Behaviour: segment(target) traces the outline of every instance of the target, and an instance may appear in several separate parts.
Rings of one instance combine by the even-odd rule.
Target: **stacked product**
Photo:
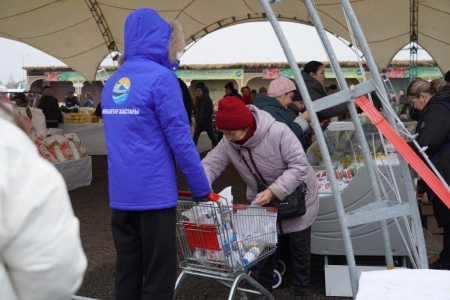
[[[355,163],[349,166],[345,170],[340,164],[336,167],[333,175],[337,179],[340,192],[344,191],[358,171],[362,164]],[[316,171],[316,176],[318,183],[318,194],[332,194],[331,185],[329,181],[329,178],[326,170]]]
[[[29,135],[36,145],[39,153],[42,157],[46,159],[52,163],[63,162],[69,160],[77,159],[88,156],[86,150],[76,134],[72,133],[70,134],[49,136],[44,138],[42,135],[38,135],[34,133]]]

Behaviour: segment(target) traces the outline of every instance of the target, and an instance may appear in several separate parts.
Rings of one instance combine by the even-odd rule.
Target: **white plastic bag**
[[[31,120],[35,130],[38,135],[41,135],[46,136],[47,132],[46,124],[46,120],[44,115],[41,109],[35,108],[30,108],[30,110],[32,114],[32,118]]]

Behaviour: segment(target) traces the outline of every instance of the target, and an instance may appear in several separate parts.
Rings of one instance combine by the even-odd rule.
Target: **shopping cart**
[[[272,208],[236,205],[229,203],[226,199],[215,194],[209,198],[210,202],[203,202],[197,205],[189,198],[190,192],[179,192],[180,196],[177,209],[177,235],[181,249],[179,256],[180,267],[182,271],[177,280],[175,288],[174,300],[187,275],[194,275],[214,279],[230,289],[229,300],[234,299],[237,292],[241,299],[248,299],[246,293],[263,295],[268,299],[274,299],[272,295],[250,276],[247,274],[248,270],[259,261],[273,254],[276,249],[277,237],[276,224],[277,212],[276,208]],[[254,289],[243,288],[238,285],[244,281]]]

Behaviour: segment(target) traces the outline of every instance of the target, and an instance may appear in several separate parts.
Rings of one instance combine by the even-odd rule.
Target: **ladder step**
[[[353,91],[349,88],[338,92],[317,100],[313,101],[314,111],[317,112],[344,103],[350,100],[369,93],[376,90],[376,87],[372,79],[371,79],[363,83],[355,86]]]
[[[353,226],[375,222],[388,219],[392,219],[403,216],[411,215],[411,208],[409,203],[400,202],[394,201],[383,201],[371,203],[346,214],[347,227]]]

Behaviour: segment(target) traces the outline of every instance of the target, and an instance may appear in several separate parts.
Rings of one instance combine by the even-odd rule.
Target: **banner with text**
[[[432,66],[434,67],[417,67],[417,77],[419,77],[425,79],[430,79],[443,78],[443,75],[438,67]],[[389,67],[386,71],[388,77],[391,78],[410,78],[410,68],[408,67]]]
[[[180,70],[180,69],[176,71],[177,78],[178,77],[185,81],[200,80],[210,80],[231,79],[243,79],[243,69],[221,69],[199,70]]]
[[[45,72],[44,75],[45,79],[44,80],[49,82],[60,81],[82,82],[87,81],[80,74],[74,71],[59,71],[57,72]],[[103,80],[107,80],[114,72],[115,71],[106,71],[101,74],[106,73],[103,79]],[[97,73],[96,77],[96,81],[100,81],[101,79]]]
[[[289,68],[273,68],[269,69],[264,69],[263,72],[263,79],[274,79],[280,77],[286,77],[294,79],[293,71]],[[363,74],[359,68],[341,68],[345,78],[363,78]],[[325,74],[326,78],[336,78],[336,77],[332,69],[333,68],[325,68]]]

